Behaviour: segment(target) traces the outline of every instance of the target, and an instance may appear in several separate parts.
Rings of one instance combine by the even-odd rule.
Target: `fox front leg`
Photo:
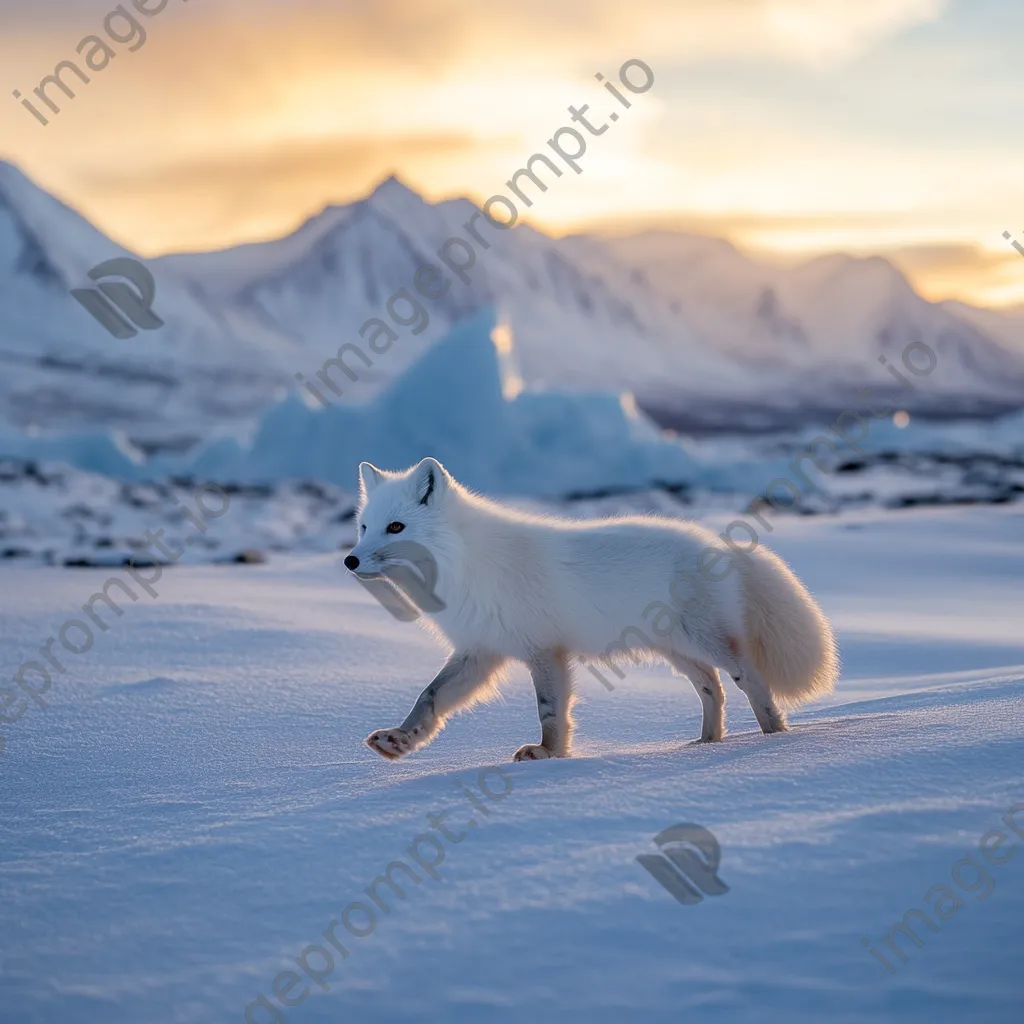
[[[429,685],[423,690],[406,719],[399,728],[376,730],[365,740],[369,747],[388,759],[397,759],[429,744],[444,726],[446,718],[456,711],[473,703],[485,696],[504,659],[484,652],[455,651]]]
[[[573,724],[571,711],[573,701],[572,682],[568,656],[563,650],[552,650],[539,653],[530,660],[529,665],[536,691],[542,738],[540,744],[528,744],[519,748],[514,755],[514,761],[529,760],[568,756],[571,751]]]

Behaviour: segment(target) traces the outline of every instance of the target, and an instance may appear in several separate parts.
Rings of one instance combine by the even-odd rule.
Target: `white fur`
[[[503,664],[516,659],[529,665],[537,687],[543,743],[520,748],[517,759],[568,755],[572,745],[570,660],[575,656],[597,663],[651,658],[665,660],[692,681],[704,706],[703,740],[719,740],[724,734],[724,693],[715,668],[725,669],[747,696],[762,730],[773,733],[787,728],[783,710],[827,693],[834,687],[838,671],[836,647],[828,621],[806,589],[778,557],[764,549],[738,554],[716,535],[692,523],[648,516],[579,521],[523,514],[468,492],[431,458],[402,473],[384,473],[364,462],[360,467],[361,499],[357,522],[360,537],[351,554],[359,559],[359,574],[380,574],[389,560],[377,552],[396,537],[385,531],[392,521],[404,524],[400,537],[423,545],[438,563],[435,591],[447,607],[429,617],[455,648],[446,665],[422,695],[401,727],[372,734],[367,743],[386,757],[399,757],[430,742],[452,712],[491,694]]]

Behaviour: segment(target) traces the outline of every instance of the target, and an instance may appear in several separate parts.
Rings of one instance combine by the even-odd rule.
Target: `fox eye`
[[[389,534],[396,534],[403,531],[405,527],[403,523],[395,521],[388,524],[385,531]]]
[[[361,527],[361,532],[364,533],[366,532],[366,526],[364,523]]]

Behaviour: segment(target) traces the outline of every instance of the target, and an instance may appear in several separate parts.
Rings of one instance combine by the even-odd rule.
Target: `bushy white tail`
[[[743,588],[747,651],[777,702],[784,707],[793,707],[833,691],[839,672],[838,652],[831,626],[821,609],[800,581],[776,555],[762,548],[750,553],[743,567]]]

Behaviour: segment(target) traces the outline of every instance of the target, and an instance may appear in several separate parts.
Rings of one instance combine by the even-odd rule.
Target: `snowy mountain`
[[[1024,306],[1019,306],[997,310],[982,308],[958,301],[948,300],[940,305],[952,315],[968,322],[990,337],[1000,342],[1006,349],[1024,354]]]
[[[490,225],[466,198],[430,203],[392,177],[359,202],[327,208],[284,238],[208,253],[177,254],[145,261],[157,282],[154,309],[167,326],[123,341],[113,338],[69,295],[70,289],[94,286],[87,272],[99,262],[130,254],[8,164],[0,164],[0,418],[21,429],[124,429],[137,441],[170,445],[209,435],[226,422],[252,421],[303,374],[311,380],[343,343],[361,343],[359,329],[370,317],[406,321],[388,352],[372,355],[357,384],[347,387],[342,402],[368,402],[458,321],[484,308],[496,306],[515,334],[517,371],[528,386],[631,392],[661,424],[690,429],[762,429],[832,415],[851,406],[851,389],[859,386],[909,409],[944,415],[1004,410],[1024,404],[1024,350],[1007,344],[1001,319],[990,323],[920,299],[900,273],[883,260],[830,256],[788,271],[759,265],[723,241],[675,233],[647,233],[625,238],[573,237],[557,241],[526,225],[505,232]],[[475,218],[472,263],[437,299],[424,299],[412,288],[415,275],[452,237],[473,238],[465,225]],[[923,341],[935,351],[939,365],[913,396],[892,378],[878,357],[894,362],[912,341]]]
[[[723,240],[670,232],[651,232],[602,240],[580,235],[566,241],[583,260],[607,273],[615,266],[630,266],[688,322],[706,345],[734,360],[737,365],[755,368],[775,383],[782,379],[782,389],[763,389],[764,412],[845,410],[855,404],[850,395],[862,388],[879,402],[942,416],[1019,407],[1024,396],[1024,347],[1007,343],[1019,325],[991,310],[972,317],[958,303],[933,304],[919,297],[901,272],[881,257],[857,258],[839,254],[817,258],[791,269],[758,264]],[[903,363],[903,351],[918,342],[935,352],[935,369],[916,379]],[[665,421],[678,422],[670,389],[658,403]],[[929,366],[926,350],[916,347],[909,357],[919,371]],[[919,386],[912,392],[894,378],[886,362]]]
[[[466,271],[467,283],[450,274],[452,284],[438,300],[421,300],[429,321],[414,338],[402,329],[403,338],[373,368],[367,388],[402,369],[456,321],[481,308],[498,304],[516,335],[521,372],[526,382],[633,390],[641,395],[652,391],[667,379],[677,382],[679,394],[709,392],[723,398],[751,392],[757,383],[729,359],[703,346],[658,296],[632,281],[627,267],[606,276],[586,269],[562,243],[525,226],[503,233],[478,216],[475,227],[489,247],[477,243],[473,263]],[[438,263],[438,251],[450,237],[471,238],[464,226],[478,210],[465,198],[429,204],[395,178],[389,178],[367,198],[347,207],[330,207],[283,240],[214,253],[173,256],[159,261],[184,278],[198,282],[222,299],[300,338],[312,354],[308,366],[314,370],[345,341],[359,342],[359,326],[372,316],[387,317],[386,304],[395,291],[411,290],[417,269],[425,263]],[[401,303],[398,315],[412,320],[409,304]]]
[[[113,337],[71,297],[70,289],[96,287],[88,275],[91,268],[114,257],[138,258],[102,234],[80,215],[33,184],[11,164],[0,163],[0,418],[21,428],[77,429],[123,427],[139,438],[195,435],[210,424],[256,413],[284,382],[288,358],[295,359],[292,342],[259,324],[245,319],[229,306],[209,301],[199,287],[150,264],[157,288],[153,308],[166,325],[123,341]]]
[[[921,298],[897,269],[881,258],[822,257],[791,270],[759,265],[725,241],[680,233],[651,232],[620,238],[577,236],[555,241],[526,225],[504,233],[477,219],[489,249],[478,248],[468,284],[456,280],[440,300],[423,303],[430,321],[419,337],[430,343],[463,314],[496,302],[515,333],[520,372],[527,384],[628,389],[665,424],[683,427],[764,427],[849,409],[852,389],[864,388],[879,400],[938,415],[1004,410],[1024,403],[1024,352],[1005,344],[1001,331]],[[185,278],[201,279],[221,297],[295,334],[317,354],[332,354],[341,340],[357,340],[359,326],[397,290],[410,287],[417,267],[432,260],[448,237],[470,237],[465,227],[477,208],[464,198],[430,204],[392,177],[360,203],[327,209],[283,240],[214,253],[166,257],[167,264]],[[894,380],[879,356],[900,368],[902,353],[913,342],[924,342],[935,352],[938,363],[916,395]],[[422,342],[395,346],[359,384],[368,388],[414,360]]]

